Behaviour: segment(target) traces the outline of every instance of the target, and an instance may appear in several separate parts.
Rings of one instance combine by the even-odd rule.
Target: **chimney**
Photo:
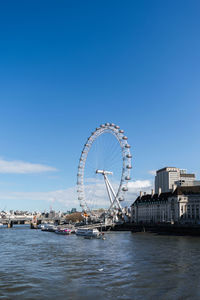
[[[143,192],[141,190],[140,193],[140,199],[143,195]]]
[[[174,192],[176,190],[177,186],[178,185],[174,184],[172,186],[172,192]]]
[[[159,187],[158,192],[158,196],[160,196],[161,192],[162,192],[161,187]]]

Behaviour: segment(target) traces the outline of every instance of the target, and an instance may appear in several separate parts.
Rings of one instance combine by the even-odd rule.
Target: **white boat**
[[[79,236],[83,236],[89,238],[94,238],[92,237],[96,238],[100,237],[101,234],[98,229],[94,228],[95,229],[87,228],[78,228],[76,231],[76,235]]]
[[[70,235],[71,233],[71,229],[67,228],[59,228],[54,232],[57,234],[66,235]]]
[[[55,232],[56,229],[57,231],[57,227],[53,224],[44,224],[42,225],[41,226],[41,230],[44,231]]]

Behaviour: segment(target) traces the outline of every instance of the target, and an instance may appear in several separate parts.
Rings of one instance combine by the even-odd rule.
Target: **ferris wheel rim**
[[[100,136],[107,132],[111,133],[118,141],[121,148],[122,158],[122,169],[120,181],[117,191],[116,196],[120,201],[124,201],[124,195],[128,190],[127,185],[131,178],[130,175],[130,171],[132,167],[131,160],[132,156],[130,152],[130,146],[128,143],[128,138],[124,135],[124,131],[119,126],[112,123],[105,123],[96,128],[91,134],[84,145],[79,161],[77,177],[77,186],[78,198],[81,207],[83,211],[91,212],[91,210],[87,203],[87,200],[85,196],[84,181],[84,172],[88,154],[95,140]]]

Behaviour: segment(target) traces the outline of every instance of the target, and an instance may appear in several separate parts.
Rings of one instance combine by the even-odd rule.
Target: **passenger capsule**
[[[122,139],[124,140],[128,140],[127,136],[123,136]]]
[[[115,124],[113,123],[109,124],[113,127],[115,127]]]
[[[103,124],[100,125],[101,128],[105,128],[105,125]]]
[[[131,154],[127,154],[126,157],[128,158],[132,158],[132,155]]]
[[[119,133],[124,133],[124,130],[119,130]]]
[[[110,126],[110,123],[105,123],[106,126]]]
[[[125,199],[120,197],[120,198],[117,200],[122,201]]]
[[[121,128],[117,125],[114,127],[117,129]]]
[[[131,179],[130,176],[126,176],[125,178],[126,180],[130,180]]]
[[[101,128],[97,127],[96,130],[97,131]]]
[[[131,165],[127,165],[126,167],[127,169],[131,169],[133,167]]]
[[[123,187],[122,190],[124,191],[128,191],[128,188],[127,187]]]
[[[78,197],[78,200],[83,200],[83,197]]]
[[[128,144],[126,144],[125,146],[126,148],[130,148],[132,147]]]

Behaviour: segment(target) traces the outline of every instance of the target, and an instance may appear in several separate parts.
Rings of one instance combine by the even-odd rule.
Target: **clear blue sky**
[[[153,180],[153,176],[148,172],[169,165],[187,169],[200,177],[200,163],[199,159],[200,145],[200,32],[200,1],[131,1],[22,1],[2,1],[0,14],[0,157],[6,169],[8,162],[18,161],[48,166],[58,169],[54,171],[20,174],[16,171],[0,171],[0,209],[49,209],[49,203],[33,193],[44,193],[67,190],[75,185],[78,161],[85,140],[96,127],[103,122],[114,122],[124,129],[132,147],[133,163],[132,180]],[[52,205],[56,209],[66,209],[63,203],[55,201]]]

